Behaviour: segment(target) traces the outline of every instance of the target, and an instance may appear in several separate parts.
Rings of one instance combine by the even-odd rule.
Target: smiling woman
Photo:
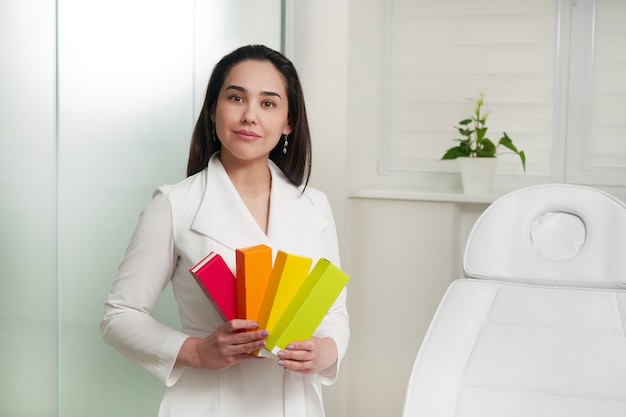
[[[211,118],[215,126],[217,137],[221,144],[221,161],[227,167],[233,167],[255,161],[259,161],[259,167],[268,175],[266,161],[272,149],[276,147],[281,137],[291,133],[288,116],[288,107],[285,78],[270,62],[247,60],[236,65],[229,71],[225,81],[225,86],[221,90],[214,108],[211,112]]]
[[[142,206],[149,202],[154,185],[182,180],[191,132],[202,102],[206,81],[216,61],[225,53],[242,44],[258,42],[281,49],[281,0],[215,2],[204,0],[117,0],[101,2],[30,0],[26,2],[0,2],[0,80],[4,80],[0,102],[0,139],[4,145],[0,157],[0,219],[0,336],[2,376],[0,380],[0,416],[155,416],[164,387],[102,342],[97,326],[103,311],[103,302]],[[152,312],[156,318],[172,326],[180,328],[171,289],[167,288]]]
[[[222,139],[229,141],[233,129],[251,132],[267,137],[267,141],[278,140],[282,134],[283,142],[282,147],[274,143],[269,152],[270,159],[277,164],[294,185],[306,185],[310,176],[311,154],[310,135],[303,93],[295,67],[280,54],[260,45],[247,48],[240,48],[220,61],[212,75],[208,85],[203,106],[194,130],[187,170],[188,176],[203,170],[212,154],[222,149]],[[225,109],[224,116],[228,120],[217,120],[216,113],[218,106]],[[250,69],[261,72],[259,77],[251,77]]]
[[[245,315],[224,322],[221,314],[198,288],[189,270],[209,253],[218,253],[234,272],[237,250],[264,244],[274,252],[294,253],[316,261],[323,258],[339,266],[339,251],[333,215],[325,193],[306,185],[310,167],[310,137],[301,85],[293,64],[281,53],[261,45],[248,45],[231,52],[218,62],[209,81],[205,101],[194,132],[189,157],[189,177],[172,185],[159,186],[142,213],[106,302],[101,328],[104,340],[130,359],[151,373],[167,386],[160,408],[160,416],[188,417],[216,415],[241,416],[252,415],[298,417],[323,417],[322,386],[334,383],[349,340],[349,329],[345,287],[341,292],[311,337],[304,340],[289,340],[285,349],[277,352],[275,360],[251,354],[265,346],[268,331]],[[181,331],[157,321],[152,314],[152,308],[167,284],[173,287],[182,326]],[[279,137],[293,132],[293,144],[286,153],[280,150]],[[299,172],[289,167],[304,167]]]

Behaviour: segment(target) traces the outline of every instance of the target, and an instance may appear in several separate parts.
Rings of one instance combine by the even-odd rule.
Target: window
[[[534,182],[558,181],[593,185],[626,186],[626,49],[622,47],[626,41],[626,2],[620,0],[388,0],[387,4],[384,83],[386,92],[381,153],[383,177],[396,178],[422,175],[445,177],[459,171],[455,162],[438,160],[457,136],[453,125],[471,114],[474,100],[483,92],[488,113],[489,137],[496,142],[504,130],[527,155],[527,170],[525,175],[515,155],[503,155],[498,161],[497,175],[511,182],[529,181]]]
[[[624,45],[626,41],[626,26],[624,22],[626,15],[626,2],[619,0],[589,0],[575,2],[575,6],[571,8],[570,54],[568,68],[570,75],[568,92],[570,109],[567,126],[566,145],[568,162],[565,167],[565,179],[569,182],[588,184],[600,184],[622,186],[626,185],[626,49]]]

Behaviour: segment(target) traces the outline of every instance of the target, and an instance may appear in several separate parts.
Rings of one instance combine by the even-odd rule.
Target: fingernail
[[[258,345],[261,347],[264,347],[266,345],[264,341],[260,341]]]
[[[258,323],[254,322],[253,322],[249,325],[253,328],[257,328],[259,326]]]
[[[286,353],[282,351],[279,351],[278,353],[278,357],[282,358],[285,357]]]
[[[289,345],[285,348],[288,350],[294,350],[295,348],[295,346],[293,345]]]
[[[267,337],[269,334],[269,332],[265,330],[264,329],[261,333],[262,338],[263,337]]]
[[[280,366],[283,366],[287,363],[283,360],[279,360],[278,363]]]

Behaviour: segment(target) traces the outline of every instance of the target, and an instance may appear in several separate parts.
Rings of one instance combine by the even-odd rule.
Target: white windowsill
[[[446,190],[423,187],[410,188],[406,187],[385,185],[376,185],[376,186],[356,188],[351,190],[348,194],[349,198],[378,199],[420,201],[463,203],[469,203],[490,204],[500,197],[506,194],[509,191],[500,191],[496,190],[491,194],[486,195],[470,194],[463,193],[462,190]]]
[[[495,188],[493,193],[487,195],[471,194],[465,194],[462,190],[457,188],[420,186],[392,185],[375,185],[355,188],[349,191],[348,198],[369,199],[400,200],[411,201],[436,202],[490,204],[499,198],[515,190],[524,187],[519,185],[512,189],[507,189]],[[586,185],[606,192],[610,194],[626,203],[626,190],[624,187],[592,186]]]

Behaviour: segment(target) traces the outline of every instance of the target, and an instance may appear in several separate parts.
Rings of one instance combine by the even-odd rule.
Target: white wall
[[[346,190],[347,127],[346,114],[349,105],[346,88],[348,75],[346,57],[348,49],[348,1],[322,1],[305,2],[304,16],[305,22],[302,60],[299,71],[305,95],[313,143],[313,165],[310,184],[325,191],[334,210],[340,242],[342,257],[342,267],[348,271],[346,263],[346,256],[348,241],[343,238],[346,234],[347,205]],[[325,400],[328,417],[350,415],[346,393],[350,376],[349,372],[350,360],[348,359],[342,366],[339,380],[329,389],[325,389]]]
[[[348,291],[352,335],[350,347],[338,382],[325,390],[327,416],[332,417],[392,417],[401,415],[405,391],[411,366],[428,325],[445,290],[453,279],[460,277],[460,256],[465,238],[474,221],[487,205],[348,198],[352,188],[375,184],[377,176],[379,124],[382,101],[381,88],[382,64],[382,0],[319,0],[306,3],[303,52],[300,72],[305,92],[314,145],[313,173],[311,184],[327,192],[335,213],[342,252],[342,266],[351,276]]]

